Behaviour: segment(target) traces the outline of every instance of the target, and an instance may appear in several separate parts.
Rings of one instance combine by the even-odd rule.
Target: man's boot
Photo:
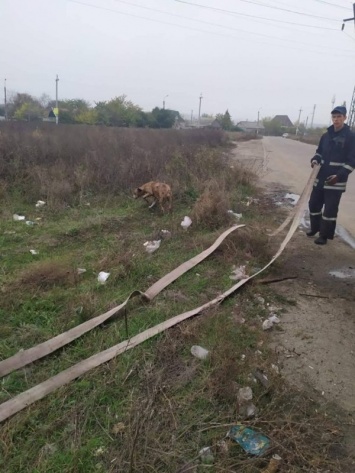
[[[327,238],[323,237],[324,236],[320,236],[313,242],[318,245],[323,245],[327,244]]]

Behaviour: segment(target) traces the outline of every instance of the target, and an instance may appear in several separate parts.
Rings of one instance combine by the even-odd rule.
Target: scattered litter
[[[278,374],[280,373],[279,367],[277,365],[273,364],[271,364],[271,368]]]
[[[107,280],[110,275],[110,273],[102,271],[98,274],[98,278],[97,278],[99,283],[101,284],[105,284]]]
[[[259,202],[259,199],[251,197],[247,197],[246,206],[250,206],[251,204],[255,203],[255,204]]]
[[[242,217],[242,213],[238,214],[238,213],[233,212],[233,210],[228,210],[227,213],[234,216],[237,220],[240,220]]]
[[[260,350],[256,350],[255,354],[259,356],[263,354],[262,353]]]
[[[271,314],[268,319],[264,320],[262,324],[262,327],[264,331],[268,330],[272,328],[274,324],[278,324],[280,323],[280,319],[274,314]]]
[[[77,268],[77,274],[82,274],[86,272],[87,270],[84,268]]]
[[[237,397],[238,401],[238,406],[239,414],[244,418],[251,418],[255,416],[257,411],[256,407],[251,401],[253,397],[252,389],[249,387],[244,387],[246,388],[241,388],[239,389]]]
[[[249,401],[251,401],[253,397],[252,389],[249,387],[245,387],[239,389],[237,397],[239,403],[243,403]]]
[[[115,435],[116,435],[124,431],[125,429],[125,424],[121,422],[116,423],[118,424],[113,425],[111,432]]]
[[[37,208],[43,207],[46,203],[45,201],[38,200],[36,204],[35,205],[36,209]]]
[[[244,354],[242,354],[241,357],[241,361],[244,361],[246,359],[246,355]]]
[[[276,473],[278,470],[280,465],[281,459],[281,458],[279,455],[275,454],[271,459],[266,469],[263,469],[261,473]]]
[[[219,451],[224,454],[229,452],[229,447],[228,443],[224,440],[220,440],[222,441],[218,441],[216,445]]]
[[[253,374],[256,379],[266,388],[268,388],[269,384],[268,378],[267,378],[266,374],[263,373],[260,369],[256,369]]]
[[[13,220],[16,221],[23,221],[25,220],[25,216],[19,215],[17,214],[13,214]]]
[[[262,305],[266,304],[265,303],[265,300],[262,296],[258,295],[256,296],[255,296],[257,301]]]
[[[270,445],[270,441],[267,437],[262,434],[256,432],[252,429],[241,425],[234,425],[230,430],[227,435],[230,438],[239,444],[243,449],[246,453],[259,456],[263,454],[268,449]]]
[[[308,367],[313,370],[314,370],[314,367],[313,367],[309,365]]]
[[[16,234],[16,232],[14,231],[6,231],[5,230],[4,235],[9,235]]]
[[[172,235],[170,231],[165,229],[163,229],[160,231],[160,235],[163,239],[167,239],[171,238]]]
[[[280,310],[280,308],[276,306],[270,305],[269,304],[268,309],[270,312],[276,312]]]
[[[200,346],[195,345],[191,347],[191,354],[196,357],[200,359],[205,359],[208,357],[209,353],[209,351],[204,348]]]
[[[246,279],[249,277],[245,272],[246,265],[242,266],[240,266],[232,270],[232,273],[229,278],[232,280],[239,280]]]
[[[94,456],[99,456],[105,453],[106,449],[105,448],[101,446],[102,447],[100,447],[94,452]]]
[[[29,221],[24,222],[27,224],[25,225],[31,226],[35,225],[35,222],[31,221],[27,220]]]
[[[199,456],[201,459],[202,463],[206,464],[210,464],[213,463],[214,459],[214,458],[211,447],[203,447],[199,452]]]
[[[246,417],[249,418],[255,417],[257,410],[256,406],[252,403],[248,405],[246,409]]]
[[[38,251],[34,249],[30,249],[30,253],[33,255],[38,255]]]
[[[290,200],[292,201],[292,205],[296,205],[300,197],[300,195],[295,194],[291,193],[288,193],[285,195],[285,199]]]
[[[192,223],[192,221],[190,217],[187,216],[186,215],[181,223],[182,228],[185,230],[187,230],[190,226]]]
[[[268,330],[272,328],[274,324],[273,323],[270,319],[267,319],[263,321],[262,326],[262,327],[264,331]]]
[[[160,246],[161,242],[161,240],[155,240],[151,241],[146,241],[144,244],[146,251],[151,254],[152,253],[156,251]]]
[[[42,217],[39,217],[35,218],[36,221],[38,221],[42,220]]]
[[[273,324],[279,324],[281,320],[280,319],[280,318],[275,315],[277,314],[272,314],[269,316],[269,320],[272,321]]]

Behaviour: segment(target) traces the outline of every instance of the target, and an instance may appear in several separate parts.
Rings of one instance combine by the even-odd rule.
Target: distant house
[[[263,134],[265,130],[263,124],[259,120],[259,124],[257,121],[242,121],[236,124],[243,131],[247,133],[258,133]]]
[[[191,120],[185,120],[185,127],[188,128],[201,128],[216,129],[220,130],[222,129],[222,125],[220,123],[217,119],[205,117],[201,117],[199,122],[198,119],[194,119],[191,123]]]
[[[203,126],[205,127],[215,129],[220,129],[218,130],[222,129],[222,125],[220,123],[217,119],[215,119],[208,125]]]
[[[291,121],[287,115],[276,115],[273,119],[272,121],[280,123],[281,127],[287,128],[294,127],[293,123]]]

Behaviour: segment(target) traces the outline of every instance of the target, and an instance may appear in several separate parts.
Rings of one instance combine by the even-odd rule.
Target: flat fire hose
[[[312,170],[306,185],[294,210],[294,216],[290,227],[276,254],[261,270],[249,277],[241,280],[225,292],[206,304],[178,315],[140,333],[133,337],[88,358],[80,362],[39,384],[5,402],[0,405],[0,423],[13,415],[59,388],[93,369],[164,331],[218,304],[249,281],[267,269],[282,253],[294,234],[304,213],[318,169],[316,165]],[[190,263],[194,260],[202,261],[206,256],[214,251],[225,237],[240,226],[234,226],[222,234],[210,248],[180,266],[149,288],[145,294],[137,291],[131,294],[141,294],[150,300],[165,287],[189,269],[198,263]],[[123,304],[100,316],[95,319],[106,316],[105,320],[121,309],[129,301],[129,297]],[[17,363],[17,368],[11,369],[8,373],[28,364],[24,358],[21,363]],[[37,347],[45,345],[69,333],[73,329]],[[30,362],[54,351],[54,349],[31,360]],[[81,333],[85,333],[102,322],[101,321]],[[14,358],[14,356],[0,363],[0,368],[3,363]],[[286,226],[282,224],[275,234]],[[186,263],[188,267],[182,272]],[[56,347],[64,346],[67,342]],[[78,338],[80,334],[70,340]],[[204,254],[204,258],[198,258]]]
[[[143,297],[145,300],[149,301],[156,297],[160,292],[177,279],[202,261],[215,251],[229,234],[238,229],[246,225],[234,225],[219,236],[211,246],[199,254],[187,261],[183,263],[172,271],[164,276],[156,282],[143,293],[137,290],[132,292],[123,303],[113,308],[107,312],[85,322],[51,339],[36,346],[18,353],[11,357],[0,362],[0,378],[39,359],[50,354],[68,344],[99,325],[107,321],[115,315],[117,315],[124,310],[129,300],[139,295]]]

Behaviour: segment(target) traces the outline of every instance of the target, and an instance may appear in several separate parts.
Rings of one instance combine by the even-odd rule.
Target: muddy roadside
[[[270,333],[270,344],[278,355],[282,374],[292,384],[301,389],[306,389],[312,397],[324,403],[332,404],[335,411],[342,414],[342,419],[349,427],[349,436],[354,436],[355,412],[355,313],[354,307],[355,293],[355,250],[338,235],[324,247],[319,247],[313,243],[313,239],[305,236],[305,227],[301,225],[272,271],[275,276],[286,277],[291,275],[295,278],[272,284],[272,288],[276,295],[293,302],[281,309],[281,325]],[[239,143],[234,155],[237,158],[258,166],[261,171],[261,184],[265,193],[275,204],[275,208],[282,207],[286,212],[291,210],[291,204],[285,200],[286,193],[293,190],[292,181],[287,188],[285,184],[265,182],[263,178],[268,172],[268,165],[261,140]],[[275,211],[275,221],[271,223],[274,228],[283,220]],[[283,232],[275,238],[275,246],[281,241],[284,235]]]

